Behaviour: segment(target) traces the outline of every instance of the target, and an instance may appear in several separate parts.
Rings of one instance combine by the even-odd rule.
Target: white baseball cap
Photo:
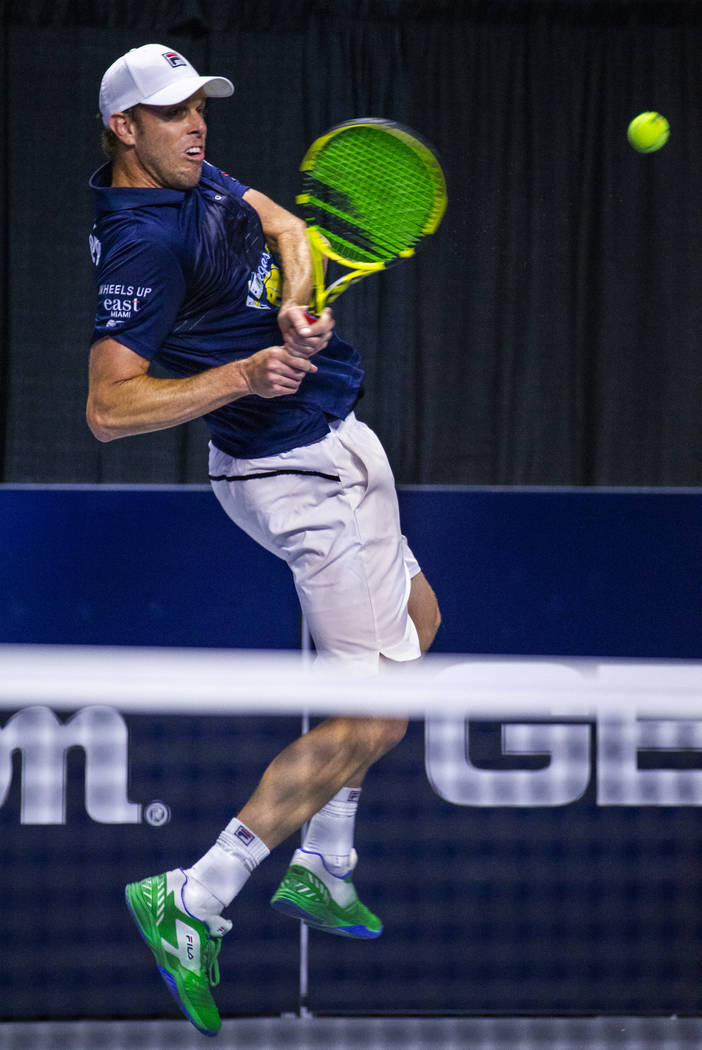
[[[229,97],[234,91],[234,86],[228,78],[213,76],[200,76],[191,64],[179,52],[154,42],[131,50],[115,61],[107,70],[102,79],[99,96],[99,107],[103,122],[107,128],[111,114],[123,111],[137,104],[170,105],[183,101],[203,87],[208,97]]]

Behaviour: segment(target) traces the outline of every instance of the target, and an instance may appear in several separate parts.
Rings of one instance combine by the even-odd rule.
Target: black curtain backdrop
[[[204,482],[207,434],[202,423],[100,446],[84,425],[88,347],[95,297],[87,241],[93,211],[86,180],[99,162],[97,92],[103,70],[126,49],[154,40],[183,50],[200,71],[230,75],[237,87],[234,98],[211,104],[208,158],[293,209],[299,160],[313,138],[341,119],[369,115],[390,117],[413,126],[438,147],[446,170],[450,202],[444,224],[414,259],[347,292],[335,308],[339,327],[364,352],[368,392],[358,411],[384,440],[400,484],[695,486],[702,484],[700,327],[702,275],[702,4],[696,3],[413,0],[192,0],[99,2],[15,0],[1,4],[0,47],[4,160],[0,175],[3,224],[0,260],[0,404],[2,441],[0,479],[6,482]],[[671,141],[656,155],[638,156],[625,141],[628,120],[645,109],[658,109],[671,120]]]

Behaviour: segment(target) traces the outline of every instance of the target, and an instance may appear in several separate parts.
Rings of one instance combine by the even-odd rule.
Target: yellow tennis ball
[[[641,153],[652,153],[663,147],[669,138],[670,128],[667,119],[659,113],[646,111],[640,114],[631,121],[628,128],[627,137],[630,144],[635,150]]]

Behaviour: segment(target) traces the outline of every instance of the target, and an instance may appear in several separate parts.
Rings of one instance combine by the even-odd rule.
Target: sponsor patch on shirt
[[[248,291],[246,305],[258,309],[275,309],[281,304],[281,276],[279,268],[268,250],[264,250],[261,255],[257,269],[251,273],[248,284]]]
[[[99,293],[100,304],[104,313],[108,318],[107,327],[114,328],[119,321],[129,320],[137,314],[152,291],[151,287],[138,285],[110,284],[106,283],[99,286]]]

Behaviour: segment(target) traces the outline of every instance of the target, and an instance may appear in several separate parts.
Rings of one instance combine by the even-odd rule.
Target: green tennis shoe
[[[350,870],[343,875],[336,875],[330,872],[320,854],[302,849],[297,849],[282,881],[270,902],[274,909],[286,915],[300,919],[310,926],[336,935],[362,939],[373,939],[379,937],[383,928],[382,922],[359,899],[351,879],[357,860],[356,850],[352,850]]]
[[[222,936],[231,929],[231,922],[218,915],[207,915],[200,920],[187,911],[183,894],[188,878],[182,868],[127,885],[125,892],[127,905],[144,940],[153,953],[160,973],[183,1013],[199,1031],[208,1036],[215,1036],[221,1028],[221,1020],[210,989],[219,983],[218,958]]]

